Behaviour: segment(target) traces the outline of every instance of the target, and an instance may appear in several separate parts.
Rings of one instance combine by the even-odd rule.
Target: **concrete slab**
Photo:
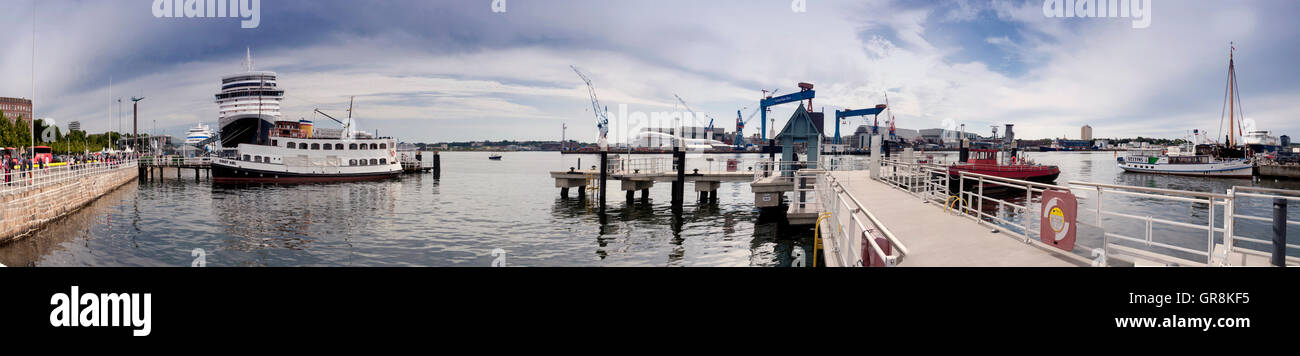
[[[831,172],[850,195],[863,204],[862,208],[870,212],[895,234],[911,253],[903,258],[900,266],[1085,266],[1083,262],[1058,252],[1024,243],[1019,237],[991,232],[991,227],[980,224],[968,218],[948,213],[937,204],[925,204],[920,198],[871,179],[867,171]]]

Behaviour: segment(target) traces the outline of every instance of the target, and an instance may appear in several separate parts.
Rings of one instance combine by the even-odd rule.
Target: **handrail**
[[[1113,189],[1131,190],[1155,193],[1160,193],[1164,194],[1192,196],[1204,198],[1227,199],[1228,195],[1224,194],[1200,192],[1182,191],[1169,189],[1119,185],[1099,183],[1095,183],[1075,181],[1068,182],[1071,186],[1075,185]]]

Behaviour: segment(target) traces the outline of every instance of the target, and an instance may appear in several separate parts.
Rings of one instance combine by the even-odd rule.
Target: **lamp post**
[[[138,142],[139,138],[138,129],[138,102],[144,100],[144,97],[132,97],[131,100],[133,103],[133,141],[132,148],[138,155],[139,151]]]

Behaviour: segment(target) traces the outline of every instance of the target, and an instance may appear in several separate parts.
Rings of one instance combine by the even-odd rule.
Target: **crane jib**
[[[770,106],[809,99],[815,98],[815,90],[808,90],[783,96],[764,99],[761,102],[761,106]]]

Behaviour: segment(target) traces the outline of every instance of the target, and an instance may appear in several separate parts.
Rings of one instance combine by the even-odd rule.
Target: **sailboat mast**
[[[1235,47],[1231,47],[1230,52],[1229,81],[1229,94],[1228,98],[1229,102],[1229,139],[1228,141],[1229,147],[1235,147],[1235,137],[1236,127],[1234,122],[1235,116],[1235,93],[1234,89],[1236,85],[1235,76],[1235,59],[1234,57]]]

